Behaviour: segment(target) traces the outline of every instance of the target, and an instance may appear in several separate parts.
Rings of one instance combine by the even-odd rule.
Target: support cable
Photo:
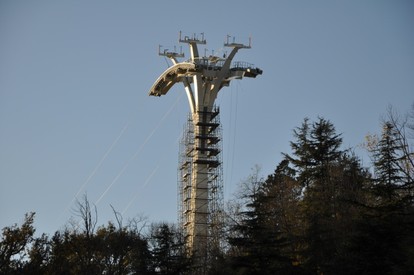
[[[162,154],[156,163],[158,164],[156,166],[149,175],[144,182],[144,183],[136,192],[132,198],[128,203],[127,205],[121,213],[123,215],[128,211],[132,204],[142,193],[141,191],[147,186],[150,184],[153,177],[157,172],[163,160],[165,159],[166,155],[164,154]],[[180,136],[175,140],[174,144],[176,144],[179,142],[180,138]]]
[[[112,143],[98,163],[89,175],[85,181],[78,190],[74,197],[72,199],[61,214],[58,216],[60,217],[66,212],[73,203],[78,197],[79,195],[89,183],[99,169],[110,153],[115,146],[123,135],[127,128],[129,127],[130,121],[128,121],[123,128],[116,138]]]
[[[118,180],[120,177],[125,171],[132,161],[136,159],[136,157],[140,154],[142,150],[155,133],[160,127],[164,121],[177,105],[177,104],[180,100],[184,94],[180,94],[177,98],[176,100],[170,108],[163,116],[161,119],[149,134],[145,140],[138,149],[125,164],[117,175],[111,183],[96,201],[94,205],[98,205],[99,203],[104,197],[107,193]]]
[[[231,166],[230,181],[230,192],[232,191],[231,186],[233,179],[233,175],[234,163],[236,147],[237,128],[237,124],[238,108],[238,98],[239,88],[238,90],[240,84],[237,81],[236,88],[236,93],[235,106],[234,125],[233,130],[234,128],[233,137],[233,142],[232,147],[233,145],[232,152]]]

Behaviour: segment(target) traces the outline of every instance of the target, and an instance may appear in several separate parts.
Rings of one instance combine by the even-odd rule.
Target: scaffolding
[[[223,193],[221,141],[221,127],[219,117],[219,108],[215,107],[212,111],[200,111],[195,114],[189,114],[184,129],[182,138],[180,144],[178,175],[179,219],[188,249],[191,249],[195,245],[194,238],[198,238],[199,245],[197,255],[202,259],[198,262],[201,264],[208,264],[210,257],[220,250],[222,242],[223,218]],[[198,182],[196,187],[196,178],[198,178]]]

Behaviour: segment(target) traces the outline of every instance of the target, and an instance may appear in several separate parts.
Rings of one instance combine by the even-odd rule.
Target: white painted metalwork
[[[208,244],[211,232],[208,225],[218,218],[211,213],[219,204],[213,201],[221,197],[213,195],[221,184],[211,184],[221,177],[216,168],[221,165],[221,159],[217,157],[222,149],[216,145],[222,137],[216,130],[220,127],[215,118],[218,114],[218,109],[214,109],[214,103],[221,88],[229,85],[232,80],[247,77],[254,78],[258,75],[262,74],[262,70],[246,62],[232,62],[239,49],[251,49],[251,39],[247,45],[228,40],[232,37],[228,36],[223,46],[233,48],[227,57],[209,56],[200,56],[198,46],[207,44],[203,34],[183,37],[180,31],[179,42],[188,44],[190,51],[190,59],[181,62],[177,59],[185,57],[180,48],[180,52],[159,49],[159,55],[168,57],[173,64],[160,75],[150,89],[149,96],[156,96],[166,95],[173,85],[179,82],[183,82],[191,112],[187,129],[184,161],[180,164],[181,178],[181,216],[186,239],[186,244],[190,255],[206,259],[208,255]]]

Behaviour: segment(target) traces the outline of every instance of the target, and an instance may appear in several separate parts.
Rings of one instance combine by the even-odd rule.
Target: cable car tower
[[[221,203],[222,197],[220,129],[220,124],[218,119],[219,109],[214,106],[214,102],[221,88],[228,86],[233,79],[241,79],[245,77],[254,78],[258,75],[262,74],[262,70],[246,62],[233,62],[233,58],[240,49],[251,49],[251,41],[246,45],[229,41],[231,37],[227,36],[224,46],[232,49],[230,55],[221,57],[213,55],[207,56],[200,56],[198,46],[207,44],[203,34],[183,37],[180,31],[179,42],[189,45],[190,59],[181,62],[177,59],[185,57],[182,52],[163,50],[159,49],[159,55],[168,57],[173,64],[159,76],[149,91],[149,96],[159,96],[166,95],[173,85],[182,82],[189,102],[190,110],[189,118],[183,138],[184,145],[181,151],[179,170],[180,219],[189,256],[192,256],[199,265],[204,265],[213,246],[218,244],[217,231],[223,220]]]

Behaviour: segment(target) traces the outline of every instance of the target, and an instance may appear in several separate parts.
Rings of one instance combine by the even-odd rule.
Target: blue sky
[[[364,159],[364,164],[369,166],[369,160],[359,146],[367,133],[379,132],[379,121],[389,105],[403,113],[409,110],[414,102],[414,2],[370,0],[360,1],[148,1],[8,1],[0,0],[0,228],[22,221],[25,212],[35,211],[37,232],[51,233],[63,227],[73,214],[74,198],[87,193],[89,200],[97,205],[100,225],[114,218],[110,205],[124,214],[125,221],[139,214],[147,215],[151,221],[177,221],[177,175],[178,143],[189,109],[183,88],[179,85],[162,98],[148,97],[148,90],[156,79],[167,67],[166,60],[157,54],[159,44],[169,48],[178,44],[178,33],[190,34],[204,32],[208,51],[222,52],[226,35],[230,34],[245,44],[252,35],[252,49],[240,51],[234,59],[253,63],[265,72],[257,78],[234,81],[220,92],[217,102],[220,106],[223,131],[224,191],[227,198],[236,190],[238,183],[248,176],[255,165],[260,165],[264,176],[272,172],[281,158],[281,152],[289,152],[293,128],[299,126],[305,117],[315,120],[319,116],[331,120],[339,133],[343,134],[344,147],[353,147]]]

